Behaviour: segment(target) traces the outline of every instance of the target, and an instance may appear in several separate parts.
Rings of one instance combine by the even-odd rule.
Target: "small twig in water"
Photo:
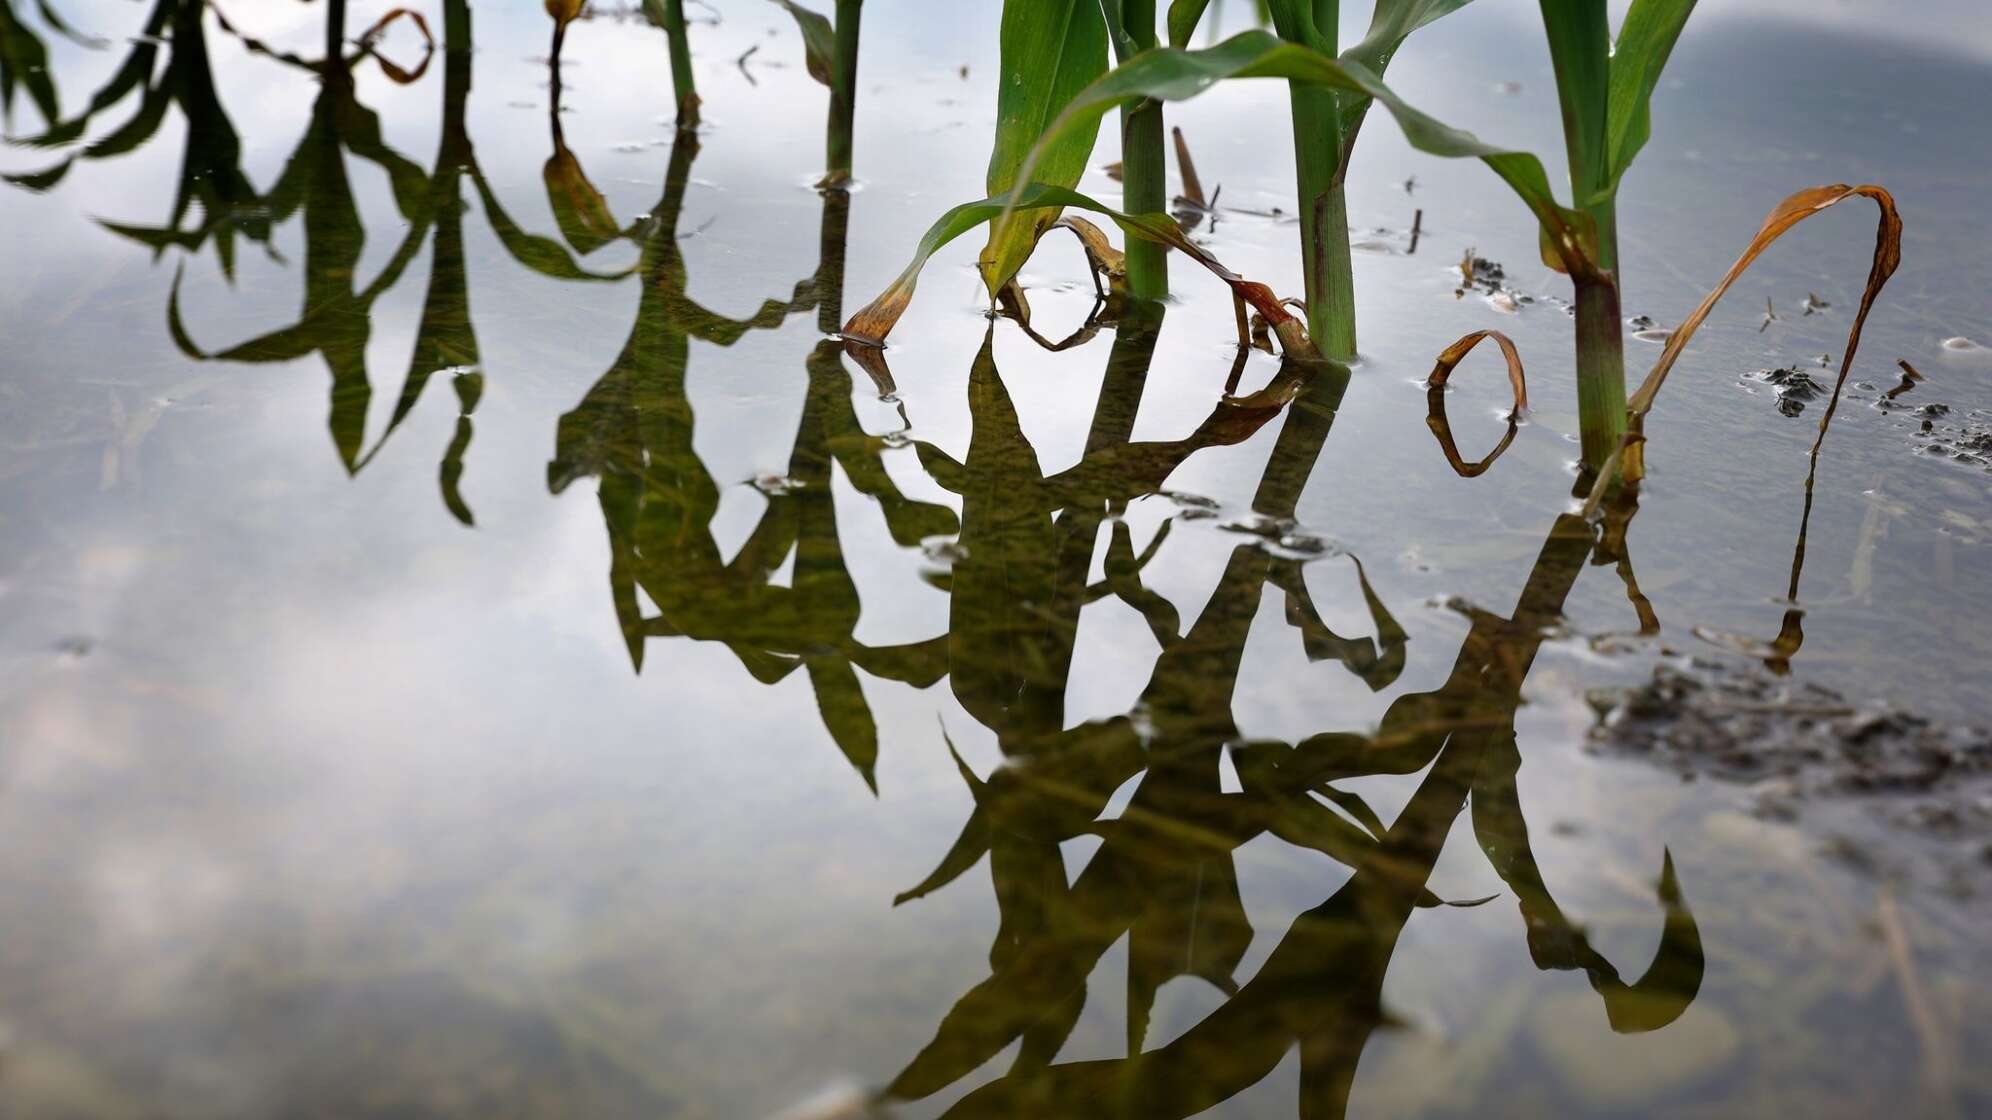
[[[1414,221],[1411,233],[1409,246],[1407,250],[1407,255],[1415,254],[1420,238],[1422,226],[1422,208],[1417,208],[1414,214]]]
[[[1902,381],[1895,387],[1885,392],[1882,399],[1890,401],[1909,391],[1919,382],[1925,380],[1925,376],[1912,366],[1905,360],[1898,359],[1898,365],[1903,371]]]

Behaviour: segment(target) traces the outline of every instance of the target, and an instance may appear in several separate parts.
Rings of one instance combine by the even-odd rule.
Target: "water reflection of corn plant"
[[[43,120],[45,126],[54,124],[60,116],[59,95],[47,65],[47,49],[41,38],[32,31],[14,9],[14,0],[0,0],[0,118],[11,128],[13,110],[16,94],[24,90]],[[51,12],[44,4],[43,13]]]
[[[810,679],[826,729],[866,784],[876,789],[877,730],[857,672],[926,687],[944,673],[943,644],[937,640],[874,648],[854,638],[860,603],[843,554],[832,488],[833,462],[857,490],[878,502],[894,540],[906,548],[955,531],[956,517],[947,507],[905,499],[883,465],[889,442],[865,431],[855,411],[841,343],[826,339],[810,353],[805,406],[784,475],[764,486],[768,506],[748,539],[728,561],[711,533],[721,490],[694,447],[695,417],[686,387],[693,342],[728,347],[753,330],[778,328],[793,314],[820,306],[833,324],[838,316],[850,195],[826,190],[818,269],[785,300],[767,300],[753,315],[735,320],[693,301],[678,232],[699,138],[687,130],[675,138],[661,198],[628,236],[642,251],[637,273],[643,285],[635,324],[622,352],[577,407],[561,418],[547,480],[556,494],[581,477],[596,476],[611,549],[610,589],[632,663],[640,672],[650,638],[683,638],[724,643],[758,681],[774,684],[800,668]],[[794,556],[789,586],[779,586],[774,576]],[[636,593],[639,587],[655,610],[647,615]]]
[[[160,251],[170,246],[194,250],[212,239],[225,272],[233,268],[236,231],[267,247],[271,223],[254,207],[255,192],[241,168],[242,144],[221,102],[211,74],[203,5],[195,0],[159,0],[146,16],[143,29],[110,79],[93,93],[85,110],[72,117],[51,116],[44,131],[16,142],[32,148],[63,148],[83,139],[95,119],[137,94],[139,101],[130,119],[42,171],[6,176],[9,182],[35,190],[53,189],[79,161],[104,161],[127,155],[155,139],[170,111],[177,110],[186,124],[186,144],[167,230],[105,224]],[[197,207],[203,224],[191,230],[182,228],[182,221]]]
[[[159,227],[105,221],[106,228],[160,252],[171,249],[192,255],[213,244],[224,275],[233,279],[237,231],[268,248],[273,231],[294,218],[302,221],[305,246],[303,311],[295,323],[233,346],[212,351],[197,344],[180,308],[181,275],[176,275],[168,303],[168,324],[177,345],[194,359],[274,363],[320,354],[333,376],[329,424],[337,451],[349,471],[361,470],[410,413],[426,384],[436,372],[450,372],[458,401],[459,421],[438,473],[445,504],[460,520],[472,520],[458,488],[483,379],[470,317],[458,193],[467,172],[485,199],[484,210],[501,243],[521,264],[567,279],[610,279],[583,271],[557,243],[525,233],[512,223],[482,177],[465,124],[471,57],[470,11],[465,0],[445,3],[445,60],[441,137],[434,169],[428,173],[384,143],[378,116],[358,100],[353,69],[375,55],[374,42],[395,13],[372,25],[349,49],[342,4],[328,8],[323,59],[311,60],[272,50],[214,15],[217,27],[243,41],[255,55],[310,75],[320,88],[307,129],[268,191],[259,191],[240,169],[242,143],[216,93],[207,46],[206,6],[193,0],[162,0],[147,17],[148,30],[82,114],[56,123],[27,143],[52,147],[75,144],[88,134],[94,118],[137,94],[140,103],[131,119],[32,179],[28,186],[51,188],[80,161],[104,160],[155,141],[171,108],[187,118],[180,178],[167,221]],[[388,425],[369,449],[365,431],[372,390],[366,362],[371,307],[396,283],[432,236],[434,261],[409,366]],[[345,166],[349,155],[382,168],[406,229],[379,274],[367,281],[356,274],[365,233]],[[383,72],[396,81],[417,81],[428,63],[405,69],[382,61]]]
[[[945,1116],[1077,1115],[1188,1116],[1208,1110],[1260,1080],[1299,1045],[1303,1115],[1341,1115],[1365,1041],[1384,1020],[1379,991],[1398,936],[1415,909],[1441,903],[1426,885],[1447,834],[1470,802],[1474,832],[1495,871],[1515,893],[1537,967],[1585,970],[1615,1031],[1653,1030],[1675,1020],[1697,994],[1703,966],[1699,935],[1668,860],[1662,860],[1660,946],[1643,977],[1629,985],[1558,907],[1536,864],[1513,780],[1520,763],[1512,726],[1531,661],[1588,556],[1603,545],[1581,519],[1565,515],[1553,527],[1511,618],[1475,610],[1452,673],[1437,690],[1399,697],[1373,735],[1327,733],[1293,745],[1243,740],[1231,720],[1232,694],[1263,588],[1299,583],[1280,578],[1283,561],[1254,544],[1237,548],[1208,604],[1187,633],[1146,607],[1163,650],[1141,702],[1145,728],[1124,717],[1060,730],[1064,663],[1002,644],[1043,629],[964,626],[958,588],[950,663],[957,693],[1013,760],[983,781],[962,764],[976,808],[933,874],[900,897],[902,903],[940,889],[988,855],[1001,919],[990,957],[991,975],[954,1005],[927,1046],[883,1091],[887,1100],[920,1100],[960,1083],[1013,1042],[1022,1047],[1010,1071],[964,1096]],[[1239,897],[1232,852],[1265,834],[1350,865],[1355,876],[1291,926],[1254,977],[1241,985],[1234,974],[1254,934]],[[1265,517],[1288,516],[1329,431],[1347,374],[1329,369],[1302,389],[1304,407],[1291,410],[1254,504]],[[1128,937],[1127,1058],[1055,1063],[1086,1002],[1088,976],[1122,935]],[[1227,997],[1218,1009],[1163,1047],[1146,1049],[1147,1023],[1157,988],[1183,974],[1205,978]],[[1355,776],[1428,772],[1391,825],[1336,782]],[[1037,668],[1031,678],[964,693],[964,674],[978,662]],[[1069,886],[1059,844],[1089,834],[1103,842]],[[1377,689],[1390,683],[1402,662],[1385,656],[1342,661]],[[1110,795],[1138,774],[1140,783],[1118,818],[1100,820]],[[1386,651],[1401,634],[1371,595],[1372,612]],[[1221,793],[1220,757],[1231,750],[1241,791]],[[1043,555],[1045,542],[1013,533],[1010,557]],[[1131,546],[1107,568],[1131,575]],[[980,532],[966,504],[964,537]]]

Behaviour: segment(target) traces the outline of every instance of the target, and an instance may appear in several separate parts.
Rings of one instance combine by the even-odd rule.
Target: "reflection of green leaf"
[[[562,234],[573,248],[584,256],[620,237],[622,232],[603,196],[588,179],[580,163],[564,145],[556,142],[556,149],[543,167],[543,179],[549,203]]]
[[[1615,967],[1592,947],[1584,930],[1564,915],[1552,896],[1533,855],[1515,781],[1521,759],[1511,732],[1487,749],[1471,793],[1473,830],[1491,865],[1516,894],[1524,921],[1530,953],[1539,969],[1583,969],[1603,1001],[1612,1030],[1621,1033],[1640,1033],[1663,1028],[1683,1014],[1699,992],[1705,969],[1705,958],[1696,922],[1680,891],[1670,853],[1665,853],[1657,891],[1663,914],[1662,934],[1652,963],[1636,983],[1625,985]]]
[[[1146,909],[1130,930],[1126,1018],[1128,1053],[1142,1051],[1156,991],[1165,983],[1180,976],[1198,976],[1229,996],[1238,992],[1234,974],[1254,936],[1240,896],[1236,869],[1229,852],[1224,857],[1199,861],[1186,867],[1172,867],[1166,878],[1159,876],[1145,884]]]
[[[857,677],[849,661],[839,657],[822,656],[805,659],[809,676],[816,693],[819,710],[834,741],[876,795],[877,789],[876,772],[878,745],[876,724]]]
[[[39,192],[51,189],[61,181],[73,165],[73,161],[64,161],[40,172],[20,173],[10,173],[0,177],[9,183],[34,192]]]
[[[1022,432],[1019,418],[993,361],[993,332],[987,332],[970,374],[969,399],[973,426],[964,474],[970,488],[963,494],[962,558],[954,565],[949,628],[954,691],[967,710],[987,726],[1006,727],[1016,722],[1006,715],[1033,685],[1051,671],[1041,646],[1059,637],[1045,634],[1039,610],[1053,598],[1056,556],[1052,510],[1040,501],[1042,477],[1034,451]]]
[[[555,279],[593,281],[616,281],[634,272],[634,266],[614,273],[600,274],[582,269],[560,244],[548,238],[524,232],[504,211],[480,170],[473,166],[471,173],[491,227],[507,252],[514,260],[535,272]]]
[[[21,24],[12,9],[11,0],[0,0],[0,110],[10,121],[15,90],[24,87],[46,124],[53,124],[60,116],[57,92],[48,70],[46,49],[38,37]]]
[[[18,142],[35,147],[49,147],[69,143],[81,137],[96,114],[119,102],[134,89],[141,88],[153,72],[159,47],[159,34],[164,25],[171,0],[162,0],[156,6],[146,25],[134,41],[136,45],[110,80],[94,94],[82,114],[67,121],[53,122],[45,132]]]
[[[445,505],[457,520],[468,527],[475,524],[473,514],[461,496],[459,487],[463,471],[463,459],[473,436],[472,422],[469,416],[459,416],[454,436],[440,465],[439,479]]]
[[[933,871],[915,887],[896,896],[892,902],[896,906],[918,899],[942,888],[975,865],[991,847],[992,835],[987,816],[982,806],[978,803],[955,841]],[[943,728],[943,738],[959,773],[978,802],[984,784],[964,762]]]

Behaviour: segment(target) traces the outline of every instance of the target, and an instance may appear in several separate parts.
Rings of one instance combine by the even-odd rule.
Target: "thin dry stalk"
[[[1718,301],[1761,253],[1798,223],[1838,203],[1858,196],[1872,199],[1880,210],[1870,274],[1848,336],[1837,378],[1811,451],[1814,466],[1828,427],[1836,411],[1868,315],[1880,291],[1900,263],[1902,223],[1891,194],[1879,185],[1833,185],[1807,188],[1788,197],[1772,210],[1755,236],[1713,290],[1669,338],[1654,368],[1628,403],[1628,426],[1618,450],[1604,461],[1584,509],[1585,517],[1593,515],[1618,478],[1634,483],[1645,477],[1643,422],[1667,376],[1689,342]]]

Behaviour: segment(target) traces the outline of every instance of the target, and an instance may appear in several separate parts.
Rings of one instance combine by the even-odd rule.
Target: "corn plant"
[[[1046,124],[1006,123],[1012,133],[1037,132],[1024,155],[989,177],[992,200],[1005,195],[1008,203],[992,216],[991,245],[1002,249],[984,254],[984,279],[993,294],[1021,264],[1040,233],[1058,216],[1053,208],[1020,229],[1017,211],[1053,206],[1040,186],[1070,187],[1078,170],[1104,113],[1193,97],[1228,77],[1287,78],[1296,94],[1295,125],[1302,209],[1309,334],[1333,355],[1353,356],[1355,338],[1343,182],[1349,152],[1372,101],[1383,101],[1416,146],[1438,155],[1488,157],[1553,207],[1539,160],[1481,143],[1469,134],[1449,128],[1402,103],[1376,77],[1412,32],[1463,5],[1468,0],[1381,0],[1365,38],[1337,59],[1333,54],[1334,3],[1275,0],[1269,5],[1276,24],[1290,39],[1263,31],[1247,31],[1205,50],[1183,50],[1206,4],[1178,0],[1169,10],[1170,46],[1121,52],[1121,64],[1070,95],[1046,93],[1044,101],[1062,106]],[[1135,257],[1150,241],[1183,249],[1147,218],[1162,210],[1161,195],[1144,196],[1130,190],[1125,214],[1092,205],[1129,233],[1128,287],[1137,294]],[[877,340],[896,320],[923,258],[918,258],[875,305],[894,314],[855,316],[847,332]],[[1137,171],[1124,150],[1123,175],[1131,185]],[[959,214],[952,212],[929,232],[930,239]],[[1287,317],[1260,311],[1276,327]],[[1126,5],[1106,4],[1111,13],[1126,14]]]
[[[1613,45],[1604,0],[1541,0],[1561,108],[1573,205],[1583,218],[1573,252],[1544,253],[1545,261],[1570,275],[1576,295],[1576,369],[1581,433],[1586,464],[1596,469],[1611,454],[1626,429],[1626,401],[1616,225],[1616,193],[1622,177],[1650,134],[1649,100],[1671,49],[1694,5],[1694,0],[1635,0]]]
[[[1162,103],[1153,98],[1133,101],[1121,107],[1123,209],[1130,213],[1158,213],[1167,208],[1166,173]],[[1157,47],[1155,0],[1100,0],[1116,59],[1122,66]],[[1139,299],[1153,299],[1168,295],[1167,246],[1137,238],[1127,244],[1127,281],[1130,294]]]
[[[1635,0],[1614,51],[1600,0],[1543,3],[1564,110],[1575,206],[1559,204],[1538,157],[1489,145],[1405,105],[1376,76],[1411,31],[1460,6],[1452,0],[1412,0],[1379,4],[1366,39],[1337,58],[1317,19],[1331,3],[1304,8],[1293,0],[1275,0],[1271,5],[1281,36],[1250,30],[1203,51],[1160,50],[1121,66],[1075,97],[1039,143],[1043,145],[1113,106],[1144,98],[1176,100],[1192,97],[1225,78],[1284,77],[1293,87],[1334,94],[1335,117],[1303,96],[1296,104],[1297,150],[1308,248],[1309,312],[1314,334],[1336,352],[1354,342],[1347,278],[1335,276],[1337,246],[1346,251],[1346,227],[1326,229],[1335,223],[1334,191],[1346,173],[1347,156],[1371,102],[1384,104],[1414,147],[1438,156],[1481,158],[1525,201],[1542,227],[1544,260],[1570,275],[1577,290],[1580,414],[1587,462],[1596,467],[1612,452],[1625,428],[1622,328],[1618,315],[1614,202],[1618,181],[1650,133],[1650,93],[1694,0]],[[1324,178],[1325,143],[1337,154]],[[1028,177],[1033,161],[1027,157],[1020,177]]]
[[[1106,28],[1096,0],[1005,0],[1001,25],[997,125],[985,185],[990,196],[1004,194],[1017,185],[1016,170],[1066,102],[1106,71]],[[1047,208],[1006,223],[993,224],[978,262],[986,286],[993,298],[1030,255],[1038,239],[1060,218],[1056,208]],[[1047,146],[1039,158],[1039,182],[1069,189],[1078,183],[1095,143],[1099,126],[1097,118]]]
[[[1360,90],[1326,88],[1303,80],[1289,80],[1307,326],[1317,345],[1331,357],[1346,359],[1356,354],[1353,276],[1349,244],[1345,179],[1349,154],[1372,99]],[[1358,63],[1379,77],[1411,32],[1465,5],[1471,0],[1382,0],[1374,6],[1369,32],[1341,58]],[[1267,0],[1265,10],[1280,39],[1331,57],[1336,56],[1340,0]],[[1169,14],[1171,46],[1184,47],[1209,0],[1175,0]]]
[[[811,76],[831,91],[826,148],[827,170],[818,187],[838,190],[848,185],[852,173],[855,90],[863,0],[837,0],[834,20],[787,0],[774,0],[794,17],[804,42],[806,69]]]

